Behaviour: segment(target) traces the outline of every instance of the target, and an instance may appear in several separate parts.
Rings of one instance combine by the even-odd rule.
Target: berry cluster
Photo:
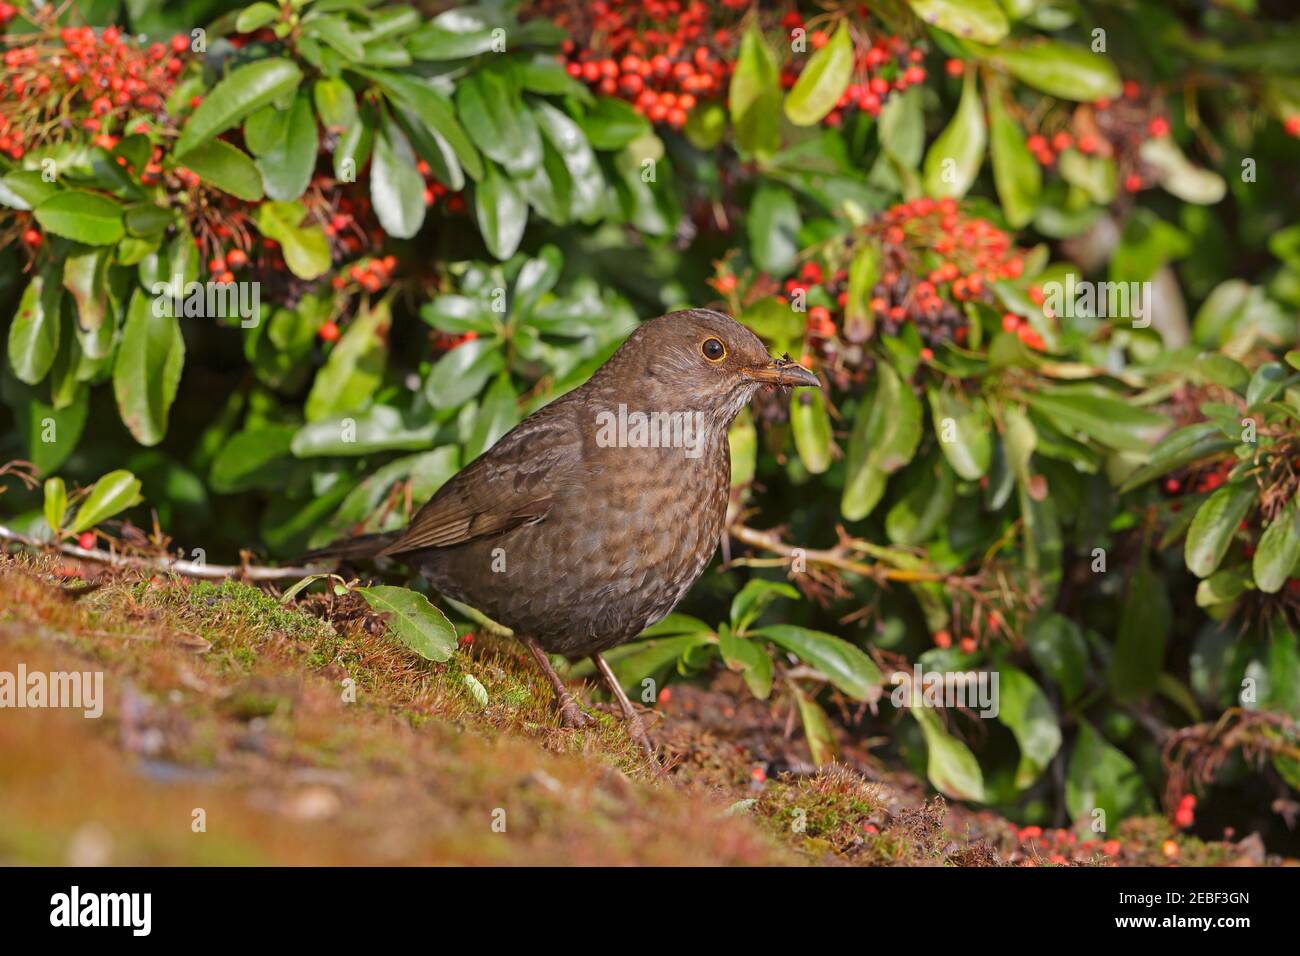
[[[968,320],[963,305],[968,302],[997,303],[992,287],[997,281],[1018,279],[1024,272],[1024,262],[1007,233],[983,219],[963,214],[955,200],[921,198],[892,207],[880,217],[868,233],[881,247],[881,274],[868,303],[885,334],[894,335],[909,321],[929,345],[950,340],[963,345],[968,339]],[[1042,350],[1043,340],[1027,324],[1012,325],[1005,317],[1003,327],[1018,334],[1027,345]]]
[[[601,0],[578,12],[560,0],[550,0],[539,7],[571,35],[562,48],[568,73],[605,95],[622,97],[653,122],[681,128],[698,102],[722,100],[738,54],[741,16],[753,7],[766,31],[775,33],[778,23],[752,0],[725,0],[719,7],[696,0],[651,0],[647,4],[630,0]],[[842,123],[847,109],[857,108],[877,117],[889,95],[925,81],[924,51],[900,36],[866,32],[860,20],[854,20],[855,55],[853,79],[823,122],[832,127]],[[779,27],[789,38],[790,56],[781,68],[780,81],[786,90],[794,86],[812,54],[827,45],[834,30],[812,27],[798,10],[789,10],[779,20]],[[808,49],[795,54],[797,40],[806,40]]]
[[[1123,96],[1117,100],[1102,99],[1075,108],[1068,127],[1049,133],[1037,132],[1027,137],[1026,144],[1042,167],[1052,167],[1066,150],[1074,149],[1086,156],[1114,157],[1125,190],[1133,194],[1155,183],[1154,173],[1140,158],[1141,145],[1147,140],[1170,135],[1169,120],[1155,109],[1154,99],[1133,80],[1123,83]]]
[[[797,274],[780,283],[764,272],[755,276],[743,287],[727,262],[720,263],[712,285],[739,310],[769,296],[805,313],[805,360],[817,356],[834,383],[846,385],[866,357],[859,345],[875,330],[892,337],[910,323],[925,344],[921,357],[932,358],[932,346],[950,341],[963,346],[970,340],[970,303],[998,306],[994,283],[1022,278],[1026,262],[1009,234],[983,219],[964,213],[956,200],[923,197],[894,206],[848,238],[831,242],[801,264]],[[858,251],[868,242],[879,248],[877,278],[859,312],[869,312],[874,322],[866,324],[849,322],[849,267]],[[1002,330],[1016,335],[1028,347],[1043,351],[1047,344],[1034,326],[1013,311],[1002,316]],[[1029,287],[1028,298],[1042,308],[1046,301],[1041,287]],[[1043,308],[1044,318],[1053,319],[1049,309]]]
[[[184,55],[190,50],[187,38],[178,35],[168,44],[154,43],[145,48],[125,39],[116,26],[97,31],[89,27],[50,27],[45,30],[9,37],[11,45],[4,54],[5,77],[0,86],[0,150],[16,161],[28,151],[47,142],[56,142],[77,126],[94,136],[96,144],[111,149],[117,141],[113,131],[122,129],[128,119],[147,130],[151,122],[165,120],[165,103],[185,65]]]
[[[1080,839],[1078,834],[1071,830],[1061,828],[1045,830],[1038,825],[1028,825],[1015,831],[1015,838],[1020,845],[1036,855],[1046,853],[1048,862],[1057,865],[1066,865],[1073,861],[1090,861],[1100,852],[1103,856],[1116,857],[1121,853],[1122,845],[1118,839],[1099,840],[1095,839]]]
[[[622,97],[653,122],[681,128],[700,97],[721,97],[734,64],[729,60],[735,48],[735,32],[715,20],[719,12],[700,0],[650,0],[644,3],[627,0],[598,0],[579,14],[557,4],[543,4],[541,8],[572,36],[563,45],[567,71],[605,95]],[[750,0],[734,0],[723,5],[735,9],[747,6]]]
[[[855,34],[854,78],[823,122],[830,126],[842,124],[846,109],[856,107],[873,117],[878,116],[889,96],[925,81],[927,73],[923,65],[925,51],[920,47],[912,46],[903,36],[878,34],[874,38],[860,37]],[[788,89],[794,86],[807,61],[805,56],[786,65],[781,72],[781,84]],[[790,11],[781,19],[782,26],[788,31],[807,29],[799,11]],[[806,36],[814,50],[823,48],[831,38],[827,30],[814,30]]]

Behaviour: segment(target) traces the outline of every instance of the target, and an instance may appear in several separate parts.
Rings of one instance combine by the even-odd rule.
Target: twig
[[[218,580],[229,578],[237,578],[253,581],[269,581],[301,577],[330,570],[328,566],[318,565],[273,567],[245,565],[218,565],[194,562],[176,558],[150,557],[123,555],[99,549],[85,549],[73,544],[47,542],[12,530],[0,524],[0,540],[11,541],[39,551],[53,550],[83,560],[119,567],[126,567],[167,571],[194,578]]]
[[[867,563],[848,558],[837,550],[802,548],[797,549],[785,543],[773,531],[760,531],[738,522],[731,525],[728,531],[731,536],[752,547],[760,548],[793,559],[798,549],[800,556],[809,562],[836,568],[840,570],[876,580],[911,581],[946,581],[952,575],[934,571],[901,569],[882,563]]]

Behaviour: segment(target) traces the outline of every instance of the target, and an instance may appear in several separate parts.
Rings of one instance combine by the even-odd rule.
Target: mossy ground
[[[888,773],[873,761],[766,777],[764,767],[787,766],[803,744],[784,731],[785,716],[743,694],[734,675],[722,674],[707,686],[678,686],[648,719],[666,754],[667,773],[657,775],[591,682],[579,694],[599,720],[590,730],[561,728],[545,681],[514,642],[481,635],[444,665],[424,661],[386,637],[358,599],[316,596],[291,608],[252,586],[76,568],[54,557],[0,556],[0,671],[104,671],[105,711],[98,721],[64,709],[0,710],[0,864],[756,864],[999,865],[1023,863],[1159,862],[1169,826],[1160,820],[1135,821],[1121,856],[1021,842],[1011,824],[989,813],[944,804],[908,775]],[[1179,840],[1181,863],[1217,862],[1233,855],[1228,845]]]

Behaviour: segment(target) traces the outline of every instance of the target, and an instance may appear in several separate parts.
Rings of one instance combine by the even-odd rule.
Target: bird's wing
[[[423,506],[397,540],[379,553],[387,556],[416,550],[456,545],[543,518],[552,504],[555,488],[582,460],[582,435],[564,408],[552,403],[524,421],[481,456],[457,474]]]

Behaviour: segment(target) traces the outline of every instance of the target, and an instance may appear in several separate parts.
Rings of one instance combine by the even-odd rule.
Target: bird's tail
[[[339,564],[351,561],[361,561],[373,558],[386,547],[396,541],[401,532],[385,532],[368,534],[340,539],[325,547],[308,552],[299,558],[299,563],[310,564]]]

